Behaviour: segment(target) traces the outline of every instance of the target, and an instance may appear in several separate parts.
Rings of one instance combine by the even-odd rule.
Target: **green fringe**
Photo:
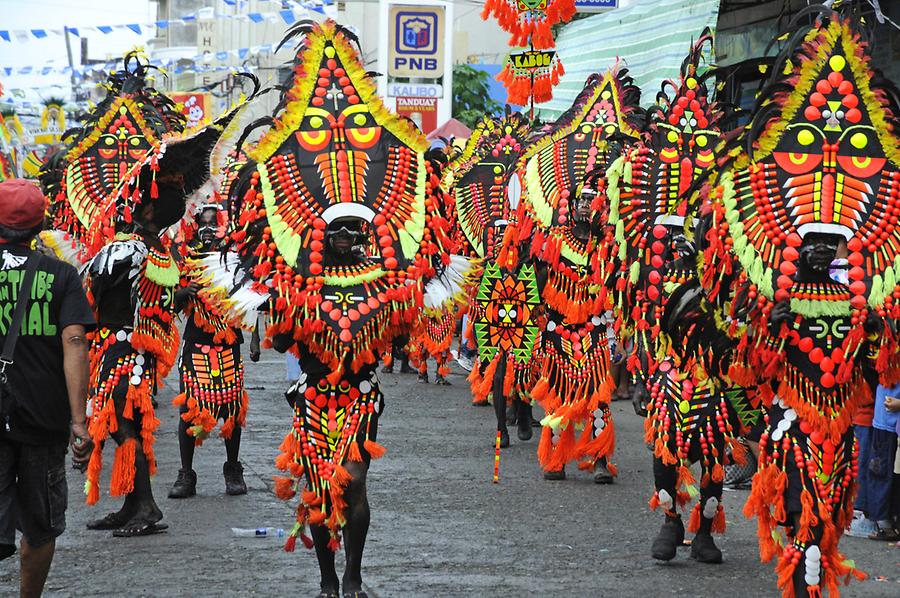
[[[806,317],[816,318],[819,317],[836,317],[849,315],[851,311],[850,302],[847,300],[829,301],[791,298],[790,303],[792,312]]]
[[[636,284],[638,281],[640,273],[640,264],[638,261],[634,261],[631,265],[629,271],[629,280],[632,284]]]
[[[385,271],[381,268],[380,268],[361,274],[350,276],[324,276],[324,284],[327,286],[350,287],[358,284],[362,284],[374,281],[385,275]]]
[[[180,280],[180,275],[178,267],[173,260],[169,259],[167,266],[161,267],[149,260],[146,263],[144,274],[148,279],[157,284],[164,287],[174,287],[178,285]]]

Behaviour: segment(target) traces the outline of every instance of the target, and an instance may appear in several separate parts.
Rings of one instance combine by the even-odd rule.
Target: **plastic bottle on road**
[[[234,537],[247,537],[266,538],[271,537],[284,538],[286,534],[284,529],[280,528],[267,527],[259,528],[234,528],[230,528]]]

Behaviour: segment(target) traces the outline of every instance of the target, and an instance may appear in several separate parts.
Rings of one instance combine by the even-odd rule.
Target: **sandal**
[[[130,522],[124,526],[114,530],[112,535],[115,537],[130,537],[147,536],[165,532],[168,528],[168,525],[144,520],[137,520],[139,521]]]
[[[883,528],[879,527],[876,532],[869,534],[868,538],[872,540],[894,542],[900,540],[900,532],[894,528]]]
[[[87,523],[87,529],[92,530],[115,530],[120,528],[130,520],[130,517],[119,512],[113,512],[115,513],[110,513],[100,519]]]

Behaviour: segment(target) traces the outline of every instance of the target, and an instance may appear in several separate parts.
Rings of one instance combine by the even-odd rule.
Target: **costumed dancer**
[[[137,214],[128,213],[133,239],[109,245],[91,265],[89,292],[100,328],[92,334],[89,431],[96,444],[87,471],[86,492],[89,505],[98,502],[103,441],[111,434],[118,443],[109,493],[126,498],[122,509],[88,525],[89,529],[114,530],[114,535],[142,535],[164,530],[166,526],[157,522],[163,517],[151,494],[150,477],[156,468],[152,436],[158,424],[151,401],[158,373],[165,375],[173,362],[178,333],[166,320],[167,312],[159,308],[167,296],[164,283],[174,281],[170,259],[157,236],[166,218],[185,202],[179,192],[166,185],[160,213],[150,201],[140,203]],[[74,140],[65,160],[63,181],[54,202],[54,230],[42,232],[41,241],[63,259],[79,265],[89,261],[103,244],[105,230],[92,230],[104,226],[100,212],[124,194],[130,202],[132,190],[140,200],[144,193],[149,198],[151,176],[143,179],[144,187],[122,186],[133,166],[161,144],[162,135],[183,130],[184,120],[171,103],[145,83],[146,67],[135,53],[125,56],[125,69],[112,74],[106,84],[107,94]],[[160,198],[158,181],[155,194]]]
[[[654,494],[650,502],[651,509],[663,509],[666,520],[652,546],[653,558],[666,561],[675,557],[677,547],[683,544],[685,530],[678,509],[700,494],[691,515],[689,529],[696,534],[691,543],[691,557],[706,563],[720,563],[723,557],[710,532],[724,532],[725,518],[721,503],[727,444],[740,448],[733,438],[742,430],[730,398],[744,399],[746,393],[710,372],[706,364],[718,358],[710,343],[702,347],[713,355],[684,351],[685,336],[669,336],[660,324],[661,315],[671,294],[693,277],[696,250],[684,235],[686,224],[693,229],[694,210],[688,199],[694,184],[713,165],[724,112],[711,100],[707,82],[715,72],[703,66],[704,49],[712,47],[712,36],[705,30],[682,64],[679,80],[664,82],[655,104],[648,112],[645,135],[612,164],[607,174],[611,227],[615,228],[620,268],[615,287],[619,333],[630,338],[634,348],[626,363],[632,374],[650,392],[645,410],[636,407],[645,418],[645,440],[653,449]],[[701,467],[699,494],[690,466],[699,460]],[[676,326],[681,318],[669,318]],[[689,301],[678,307],[689,309]]]
[[[196,495],[197,475],[193,468],[194,449],[207,438],[219,420],[224,421],[219,435],[224,439],[227,459],[223,466],[226,495],[244,495],[247,490],[239,457],[240,443],[247,412],[248,398],[244,385],[244,370],[241,352],[243,337],[241,330],[229,326],[218,313],[206,306],[197,293],[203,287],[194,278],[197,273],[193,263],[204,255],[219,249],[228,232],[227,210],[220,204],[204,204],[195,212],[196,229],[187,245],[190,253],[182,264],[182,285],[175,293],[176,311],[184,309],[186,316],[179,367],[181,392],[173,399],[180,412],[178,435],[181,466],[176,481],[168,494],[169,498],[187,498]],[[249,350],[252,362],[259,360],[259,339],[255,329]]]
[[[321,24],[302,22],[292,28],[283,42],[303,33],[283,98],[273,118],[260,121],[272,125],[248,153],[249,159],[231,188],[230,199],[236,229],[231,235],[235,250],[224,265],[218,257],[207,259],[214,286],[200,292],[210,298],[218,288],[221,304],[246,328],[253,327],[256,309],[268,310],[267,343],[298,355],[302,372],[286,395],[292,409],[292,424],[275,465],[287,475],[276,479],[276,495],[286,500],[299,495],[295,521],[285,548],[292,551],[298,538],[316,551],[321,577],[321,597],[362,596],[361,563],[370,517],[365,480],[370,459],[382,456],[386,450],[375,441],[383,400],[375,370],[379,356],[390,350],[393,339],[412,330],[425,307],[434,308],[454,295],[460,299],[470,266],[468,260],[445,255],[440,244],[446,240],[446,223],[436,206],[425,137],[408,121],[392,114],[384,107],[362,65],[355,36],[330,19]],[[334,557],[344,535],[346,566],[341,582],[337,576]],[[425,287],[425,278],[437,277]]]
[[[580,468],[592,470],[595,483],[612,483],[616,469],[608,462],[614,448],[614,432],[608,404],[616,383],[612,375],[608,327],[610,318],[605,284],[612,271],[611,233],[604,225],[606,221],[605,182],[600,176],[628,139],[637,138],[642,112],[638,106],[640,93],[625,70],[616,68],[602,75],[591,75],[571,108],[559,118],[546,135],[532,145],[520,163],[522,198],[516,225],[509,227],[503,248],[515,251],[521,241],[524,251],[533,261],[547,316],[541,330],[540,376],[530,394],[546,410],[538,455],[546,480],[565,480],[565,465],[572,460],[582,460]],[[501,252],[500,261],[511,259]]]
[[[497,259],[507,226],[514,217],[520,197],[516,178],[511,191],[509,186],[519,160],[526,148],[531,128],[525,115],[508,112],[500,119],[483,118],[462,151],[448,168],[450,176],[444,178],[445,185],[453,189],[457,235],[470,253],[483,259],[485,271],[468,308],[470,331],[478,351],[479,358],[468,378],[476,406],[493,400],[496,415],[499,448],[509,447],[507,408],[511,409],[519,440],[526,441],[532,438],[532,406],[528,392],[535,382],[534,352],[538,335],[537,321],[539,300],[533,266],[525,263],[500,264]]]
[[[450,372],[448,362],[451,357],[451,346],[459,311],[454,303],[450,308],[425,313],[411,337],[407,349],[410,364],[417,368],[419,381],[427,384],[429,380],[427,363],[430,356],[436,363],[435,385],[451,385],[447,378]],[[443,147],[432,147],[426,154],[426,158],[432,163],[432,178],[431,185],[434,190],[436,203],[452,232],[452,221],[450,217],[455,209],[452,203],[452,195],[444,192],[440,185],[441,174],[446,167],[448,159]],[[459,254],[459,242],[451,242],[446,249]],[[451,233],[447,236],[450,241],[454,241]]]
[[[68,238],[58,230],[43,235],[70,256],[88,260],[88,286],[99,328],[92,334],[89,431],[95,444],[88,467],[85,487],[88,505],[98,502],[103,444],[111,435],[117,443],[109,491],[114,496],[126,496],[122,509],[87,525],[91,529],[111,529],[116,537],[153,534],[167,529],[151,491],[150,476],[155,473],[154,434],[159,422],[154,412],[153,394],[175,361],[179,334],[174,323],[174,292],[179,280],[178,268],[161,234],[184,217],[188,197],[208,180],[210,171],[209,155],[231,116],[189,133],[161,134],[166,125],[179,130],[183,120],[171,102],[145,87],[146,66],[131,54],[126,59],[126,70],[110,76],[109,97],[101,104],[70,153],[65,179],[65,204],[57,211],[58,221],[72,236]],[[101,185],[114,183],[110,176],[118,183],[104,196]],[[148,128],[150,122],[161,129]]]
[[[758,381],[771,403],[760,443],[760,460],[744,514],[757,517],[761,558],[766,561],[778,556],[778,584],[785,597],[839,595],[838,582],[865,576],[839,552],[838,541],[852,518],[857,474],[856,445],[850,424],[856,408],[870,395],[862,371],[871,357],[885,387],[898,382],[897,347],[892,327],[884,322],[900,317],[900,290],[896,272],[900,241],[894,223],[900,210],[900,166],[897,89],[872,69],[861,26],[819,5],[799,13],[785,38],[788,43],[777,57],[744,133],[727,144],[715,185],[708,191],[706,243],[699,278],[709,299],[723,309],[715,315],[722,328],[737,342],[729,377],[748,386]],[[839,252],[847,252],[849,285],[831,278],[828,268]],[[786,533],[786,543],[776,528],[780,524]]]

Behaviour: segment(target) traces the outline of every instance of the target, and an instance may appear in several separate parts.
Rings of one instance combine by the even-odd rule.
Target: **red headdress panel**
[[[445,177],[445,182],[452,186],[454,194],[459,226],[467,243],[479,257],[493,259],[500,244],[503,232],[511,217],[515,207],[511,205],[508,195],[508,185],[518,160],[527,145],[530,126],[526,118],[519,113],[510,113],[502,118],[493,120],[486,118],[478,125],[464,152],[452,165],[452,177]]]
[[[271,334],[290,333],[338,371],[346,356],[353,355],[355,368],[374,361],[401,328],[412,326],[419,314],[416,306],[422,302],[422,277],[435,274],[432,257],[440,252],[432,234],[442,223],[433,194],[438,182],[426,157],[427,141],[411,122],[389,112],[375,93],[375,87],[362,65],[353,35],[331,20],[320,24],[301,23],[288,34],[305,33],[294,62],[294,73],[268,130],[248,152],[248,160],[229,192],[236,230],[232,233],[245,283],[228,300],[237,313],[248,313],[247,307],[270,302]],[[367,248],[368,257],[360,265],[335,271],[322,264],[326,226],[337,219],[361,220],[372,239]],[[236,281],[222,281],[222,288],[229,292]]]

